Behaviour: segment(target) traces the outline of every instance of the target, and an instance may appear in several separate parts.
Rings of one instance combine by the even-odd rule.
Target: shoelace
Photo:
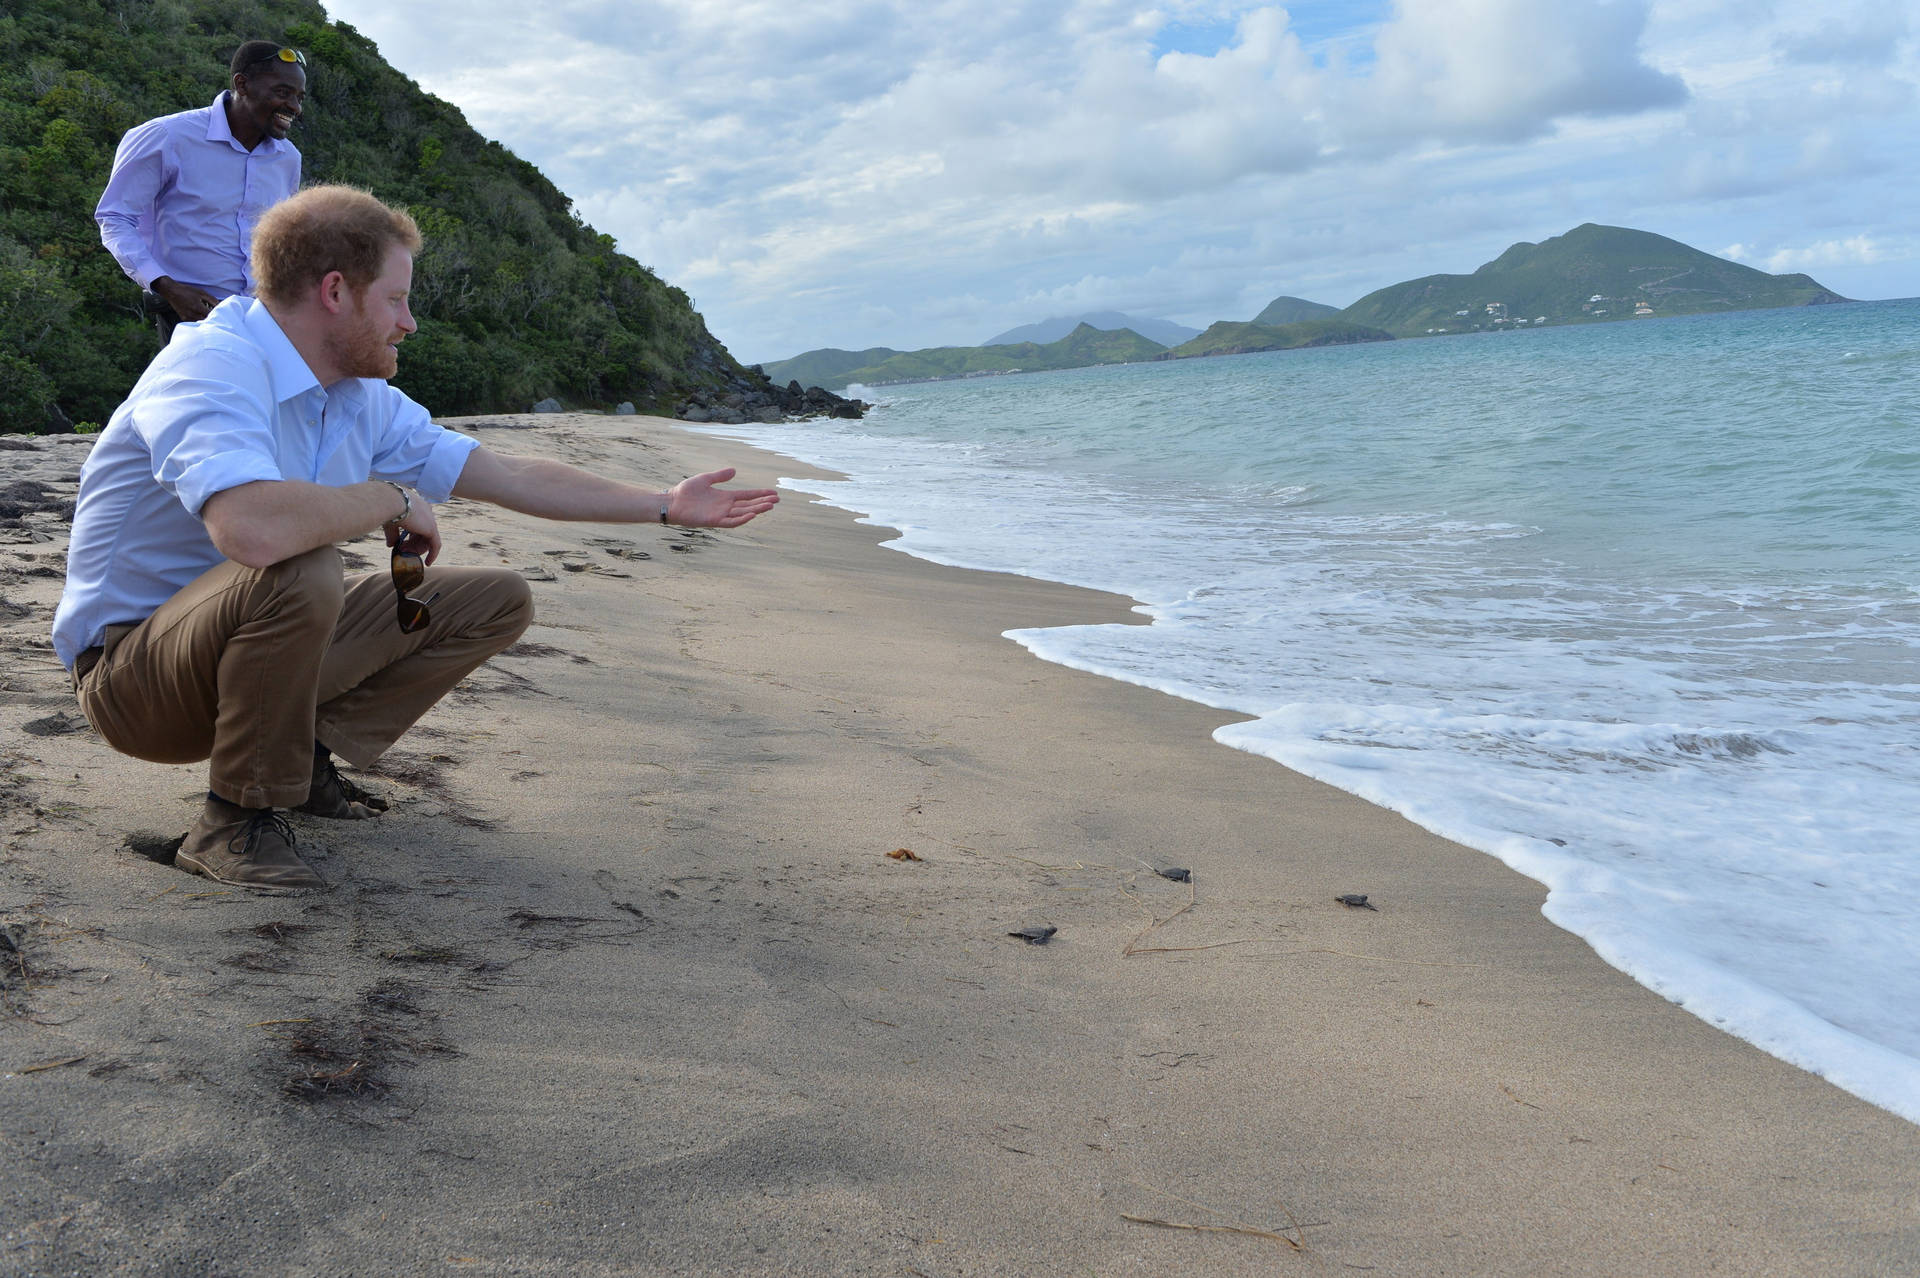
[[[370,792],[366,791],[340,773],[333,759],[329,757],[323,763],[323,781],[329,784],[338,786],[345,800],[349,802],[358,802],[372,806],[368,801],[376,798]]]
[[[295,831],[286,817],[275,809],[264,809],[253,816],[247,823],[229,842],[229,851],[242,857],[252,853],[264,830],[270,828],[282,838],[290,848],[297,842]]]

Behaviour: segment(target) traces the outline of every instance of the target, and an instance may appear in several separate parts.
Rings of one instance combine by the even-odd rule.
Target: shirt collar
[[[287,337],[275,318],[259,298],[235,297],[222,302],[215,312],[235,307],[237,324],[243,327],[266,358],[276,404],[284,403],[320,388],[319,382],[305,360]]]
[[[224,142],[243,153],[247,153],[247,149],[233,135],[225,106],[232,90],[224,90],[213,100],[206,137],[209,142]],[[283,146],[291,146],[290,142],[264,134],[253,154],[271,154]]]

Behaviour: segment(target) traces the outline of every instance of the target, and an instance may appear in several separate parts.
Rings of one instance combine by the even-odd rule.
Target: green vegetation
[[[569,199],[531,165],[473,131],[456,108],[424,92],[385,63],[371,42],[309,0],[0,0],[0,431],[56,431],[74,420],[105,420],[157,349],[157,338],[141,314],[139,292],[101,245],[91,216],[121,134],[144,119],[208,104],[226,81],[226,59],[244,38],[279,39],[309,52],[309,101],[292,138],[303,153],[304,181],[352,183],[411,209],[426,235],[412,301],[422,329],[404,347],[397,384],[438,413],[520,410],[549,395],[574,404],[608,405],[623,400],[664,411],[694,390],[738,379],[742,369],[711,337],[688,299],[579,220]]]
[[[1284,295],[1276,298],[1251,321],[1256,324],[1272,326],[1329,318],[1339,314],[1339,308],[1295,297]]]
[[[1167,352],[1161,357],[1173,359],[1236,354],[1393,340],[1392,333],[1342,320],[1315,319],[1277,325],[1248,322],[1221,321],[1212,325],[1198,337]]]
[[[1107,333],[1083,325],[1072,336],[1052,344],[935,349],[903,354],[879,347],[865,352],[815,351],[766,367],[771,376],[838,390],[853,382],[872,384],[1164,358],[1233,354],[1382,340],[1439,333],[1526,327],[1539,323],[1604,322],[1637,317],[1809,305],[1845,301],[1804,274],[1772,276],[1651,233],[1589,224],[1538,244],[1518,243],[1471,275],[1433,275],[1378,290],[1343,310],[1289,296],[1276,297],[1252,322],[1219,321],[1191,340],[1168,350],[1128,330]],[[1099,342],[1124,335],[1129,344]]]
[[[1067,336],[1049,344],[1024,343],[977,347],[943,347],[911,352],[893,352],[876,348],[885,358],[859,367],[840,367],[813,384],[835,392],[852,384],[881,385],[896,382],[940,380],[971,376],[1066,369],[1091,365],[1148,361],[1160,357],[1167,348],[1128,329],[1102,330],[1083,323]],[[826,368],[845,361],[850,352],[818,351],[764,367],[776,383],[793,379],[808,384],[800,369],[804,366]]]
[[[1668,315],[1794,306],[1844,301],[1804,274],[1775,276],[1719,258],[1662,236],[1630,229],[1587,224],[1538,244],[1518,243],[1470,275],[1430,275],[1370,293],[1341,312],[1343,318],[1404,336],[1572,322],[1613,321],[1641,314]]]
[[[796,379],[803,387],[814,386],[829,389],[848,385],[841,375],[875,366],[903,353],[889,348],[877,347],[859,351],[850,351],[832,348],[811,351],[791,359],[763,365],[764,371],[773,382],[783,385]]]

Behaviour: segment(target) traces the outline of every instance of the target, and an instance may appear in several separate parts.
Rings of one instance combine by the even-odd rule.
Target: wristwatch
[[[390,527],[397,525],[402,525],[411,513],[411,495],[405,487],[394,481],[381,481],[387,483],[397,491],[402,497],[403,505],[401,512],[393,518],[386,521],[383,526]]]

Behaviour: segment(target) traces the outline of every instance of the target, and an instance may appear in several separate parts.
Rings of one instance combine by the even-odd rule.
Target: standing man
[[[112,172],[95,212],[103,243],[130,277],[146,291],[149,308],[157,314],[163,347],[177,323],[203,320],[223,297],[253,292],[248,243],[261,214],[299,189],[302,158],[287,136],[303,109],[306,87],[305,54],[267,41],[249,41],[238,48],[230,61],[230,85],[210,106],[154,119],[129,130],[117,149]]]
[[[666,492],[647,491],[550,460],[506,457],[431,422],[426,410],[390,385],[400,344],[416,327],[407,302],[420,235],[408,215],[350,187],[315,186],[269,210],[252,237],[257,298],[231,297],[161,352],[112,416],[82,470],[62,594],[52,638],[88,720],[114,749],[166,764],[209,759],[209,791],[175,864],[221,882],[256,888],[313,888],[323,881],[297,854],[283,807],[344,820],[371,817],[386,806],[339,775],[333,752],[365,769],[466,674],[519,637],[533,618],[529,586],[510,568],[431,568],[442,546],[431,503],[456,495],[551,519],[737,528],[776,504],[774,490],[719,490],[732,469],[691,477]],[[385,526],[394,570],[344,581],[337,544]]]

